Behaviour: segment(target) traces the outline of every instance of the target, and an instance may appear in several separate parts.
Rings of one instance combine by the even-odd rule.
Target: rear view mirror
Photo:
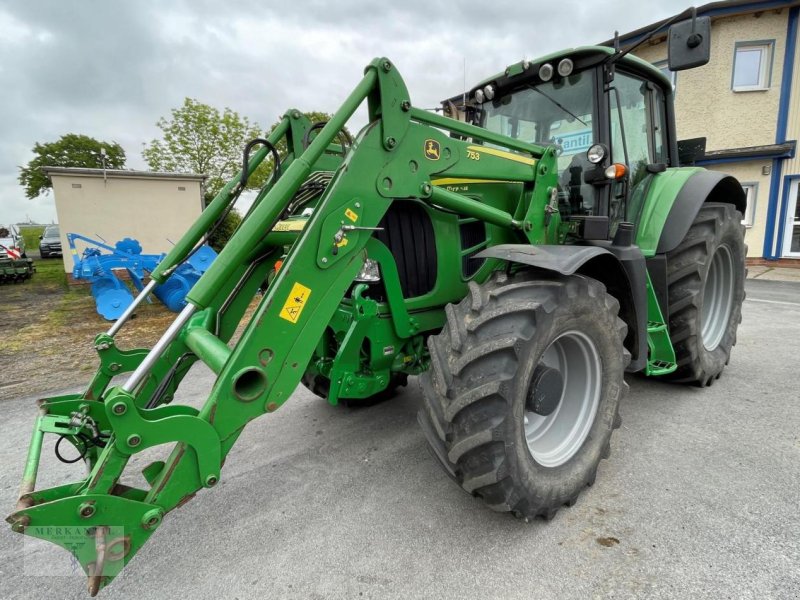
[[[668,33],[668,66],[670,71],[677,71],[689,69],[707,64],[710,58],[711,25],[710,16],[693,18],[679,22],[671,26]]]

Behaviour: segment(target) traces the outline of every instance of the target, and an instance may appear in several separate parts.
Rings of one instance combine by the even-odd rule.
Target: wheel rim
[[[525,434],[529,452],[535,461],[545,467],[557,467],[567,462],[580,448],[588,435],[596,415],[600,399],[602,379],[602,370],[600,356],[592,340],[584,334],[576,331],[569,331],[555,339],[543,354],[539,364],[559,371],[563,379],[563,387],[559,401],[554,411],[545,416],[526,409],[524,413]]]
[[[706,278],[701,313],[701,335],[704,347],[709,351],[716,349],[719,345],[727,329],[733,302],[734,279],[733,260],[730,250],[726,245],[720,245],[712,257]]]

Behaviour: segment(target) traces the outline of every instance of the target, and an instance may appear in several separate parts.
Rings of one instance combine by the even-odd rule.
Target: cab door
[[[667,125],[664,94],[657,85],[636,75],[617,70],[607,91],[608,97],[611,154],[613,162],[627,165],[627,176],[612,184],[609,212],[610,232],[613,237],[618,223],[624,220],[637,222],[649,182],[653,175],[668,164]]]

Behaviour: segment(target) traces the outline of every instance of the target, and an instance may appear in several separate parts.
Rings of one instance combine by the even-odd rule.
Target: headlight
[[[367,258],[361,270],[356,277],[355,281],[367,283],[372,283],[380,281],[381,278],[378,263],[374,260]]]
[[[573,62],[570,58],[565,58],[559,62],[558,67],[558,72],[563,78],[571,74],[573,70]]]
[[[484,95],[486,99],[487,100],[491,101],[494,97],[495,95],[495,91],[492,85],[487,85],[484,89]]]
[[[540,79],[545,82],[549,81],[553,76],[553,68],[551,64],[545,62],[540,68],[538,74]]]
[[[590,163],[594,164],[598,164],[602,162],[606,155],[606,148],[601,144],[594,144],[588,149],[587,154],[587,158]]]

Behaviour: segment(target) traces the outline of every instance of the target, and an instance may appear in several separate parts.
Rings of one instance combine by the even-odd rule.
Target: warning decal
[[[310,295],[311,289],[297,282],[293,286],[290,293],[279,314],[280,317],[294,324],[298,321]]]
[[[347,208],[345,212],[345,216],[353,222],[357,220],[358,216],[355,212],[348,208]]]

